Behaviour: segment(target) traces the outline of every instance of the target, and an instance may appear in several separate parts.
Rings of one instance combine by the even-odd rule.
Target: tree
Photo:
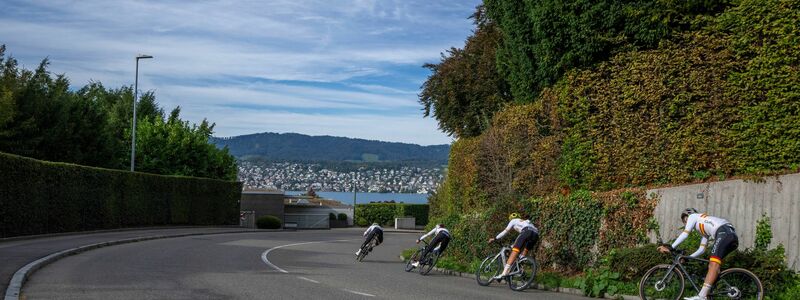
[[[465,137],[476,136],[489,127],[493,114],[511,99],[508,84],[497,72],[495,63],[496,49],[501,37],[493,21],[487,18],[481,5],[472,17],[477,28],[467,40],[464,49],[452,48],[442,55],[441,61],[437,64],[425,64],[424,67],[430,69],[432,73],[423,85],[418,101],[423,105],[424,115],[436,117],[440,129],[450,135],[457,137]]]

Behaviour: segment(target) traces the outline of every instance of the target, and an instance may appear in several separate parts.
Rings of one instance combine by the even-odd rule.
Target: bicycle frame
[[[509,246],[505,246],[501,248],[501,249],[492,259],[494,260],[500,258],[504,265],[508,261],[508,257],[506,253],[511,251],[511,247]],[[509,275],[515,275],[519,273],[520,272],[519,263],[520,259],[519,258],[515,260],[513,264],[512,269],[509,273]]]
[[[681,261],[685,259],[698,261],[702,262],[709,263],[709,260],[687,256],[681,254],[676,255],[670,268],[667,272],[664,278],[662,278],[662,281],[667,281],[668,277],[672,276],[672,271],[676,268],[687,278],[691,279],[693,274],[688,272]],[[693,280],[688,280],[694,289],[699,293],[701,289],[697,285]]]

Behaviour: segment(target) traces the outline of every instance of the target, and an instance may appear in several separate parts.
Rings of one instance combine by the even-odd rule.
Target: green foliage
[[[744,0],[720,17],[720,28],[732,36],[731,49],[746,62],[744,67],[731,74],[729,82],[737,88],[733,91],[741,98],[742,107],[736,114],[737,122],[731,126],[730,136],[736,143],[732,154],[739,168],[753,172],[788,169],[800,162],[800,98],[800,27],[800,3],[792,0]]]
[[[765,251],[754,249],[746,249],[742,251],[736,251],[724,258],[725,268],[730,268],[735,267],[748,269],[758,276],[762,283],[765,291],[769,294],[778,294],[790,288],[795,281],[796,275],[786,264],[785,248],[780,244],[777,248]]]
[[[329,214],[329,220],[336,220],[337,215],[335,213],[331,212]]]
[[[238,203],[241,192],[241,183],[185,177],[153,175],[41,161],[0,152],[0,199],[0,237],[117,228],[135,226],[168,225],[219,225],[236,224],[239,210]]]
[[[537,257],[542,265],[549,265],[553,263],[570,270],[580,270],[594,262],[592,250],[599,238],[599,228],[603,214],[602,203],[593,198],[589,191],[578,191],[566,196],[557,196],[550,198],[532,199],[530,203],[532,208],[530,212],[532,218],[537,224],[543,241],[547,241],[550,246],[539,250]]]
[[[337,217],[338,220],[342,221],[346,221],[347,219],[347,214],[343,213],[339,213]],[[333,219],[332,217],[331,219]]]
[[[419,225],[425,225],[428,221],[428,214],[429,206],[425,204],[383,203],[371,203],[369,204],[357,204],[355,212],[356,214],[356,224],[360,226],[365,226],[375,222],[382,225],[389,224],[394,222],[394,218],[399,217],[412,216],[416,219],[415,223]]]
[[[670,36],[675,29],[684,26],[697,15],[716,13],[725,8],[726,1],[635,1],[583,0],[579,1],[535,0],[518,1],[510,0],[486,0],[485,4],[490,18],[495,21],[503,34],[502,41],[497,51],[497,64],[500,72],[510,84],[515,102],[533,102],[542,89],[556,82],[562,74],[574,68],[589,66],[608,57],[621,49],[638,48],[651,48],[657,46],[660,40]]]
[[[130,148],[132,124],[133,88],[106,89],[102,84],[93,82],[76,91],[70,90],[68,79],[63,75],[52,76],[47,69],[49,62],[45,58],[35,71],[21,69],[14,57],[4,58],[5,47],[0,45],[0,151],[51,161],[59,161],[106,168],[127,169],[130,164]],[[152,92],[141,94],[137,107],[137,166],[137,170],[168,175],[180,175],[235,180],[236,168],[233,158],[224,150],[218,150],[207,144],[214,126],[204,121],[198,126],[189,126],[187,122],[179,120],[176,112],[169,120],[165,120],[164,112],[158,105]]]
[[[773,235],[772,236],[771,220],[766,214],[762,214],[762,218],[757,222],[756,231],[755,249],[761,251],[766,251],[771,243]]]
[[[618,293],[620,281],[619,283],[620,273],[610,271],[609,269],[604,268],[597,270],[589,270],[583,278],[579,278],[575,283],[575,287],[581,289],[584,293],[584,295],[591,297],[604,297],[605,294],[614,295]]]
[[[256,224],[257,228],[262,229],[280,229],[281,227],[281,220],[278,218],[274,216],[270,215],[265,215],[267,216],[263,216],[259,217],[256,221]]]
[[[500,33],[494,23],[486,17],[481,5],[473,16],[477,27],[472,36],[468,37],[463,49],[452,48],[442,55],[441,60],[438,64],[424,64],[425,68],[429,69],[432,73],[423,85],[418,101],[423,105],[424,116],[432,116],[438,121],[440,130],[456,137],[465,137],[476,136],[489,127],[494,113],[510,100],[510,92],[507,84],[497,72],[495,62],[496,48],[501,39]]]

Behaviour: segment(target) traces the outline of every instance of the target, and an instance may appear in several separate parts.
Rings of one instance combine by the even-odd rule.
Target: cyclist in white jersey
[[[376,243],[376,246],[382,243],[383,241],[383,229],[376,223],[374,223],[361,235],[366,237],[365,240],[360,248],[356,253],[356,255],[359,255],[362,248],[377,235],[378,239]]]
[[[530,221],[528,216],[521,216],[517,213],[513,213],[509,215],[509,222],[505,229],[494,238],[489,239],[489,243],[491,243],[502,238],[513,229],[520,233],[512,247],[512,252],[509,257],[502,273],[494,278],[498,280],[508,276],[512,265],[520,254],[520,250],[522,249],[522,257],[526,256],[538,240],[539,234],[538,230]]]
[[[429,244],[424,250],[420,257],[426,257],[427,254],[438,246],[439,246],[438,253],[441,255],[446,249],[451,239],[451,236],[449,231],[444,224],[437,224],[433,229],[426,234],[417,239],[416,242],[417,244],[422,240],[430,236],[433,236],[433,238]],[[419,267],[419,261],[415,261],[411,263],[415,267]]]
[[[701,292],[696,296],[683,299],[692,300],[702,300],[706,298],[719,273],[723,258],[738,247],[738,237],[732,224],[727,220],[720,218],[698,213],[696,209],[687,207],[681,215],[681,219],[685,226],[683,231],[670,247],[674,249],[687,238],[689,234],[692,230],[696,230],[701,234],[702,238],[700,246],[690,257],[697,257],[703,254],[706,248],[707,243],[711,238],[715,241],[713,246],[707,273]],[[657,249],[663,253],[669,253],[671,249],[666,246],[661,246]]]

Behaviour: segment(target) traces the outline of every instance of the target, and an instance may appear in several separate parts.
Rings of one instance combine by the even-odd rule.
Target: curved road
[[[226,234],[156,240],[115,246],[94,250],[60,260],[37,271],[24,286],[23,296],[30,299],[309,299],[397,298],[436,299],[586,299],[577,296],[533,290],[513,292],[506,285],[478,286],[473,279],[438,274],[434,271],[428,276],[405,272],[398,256],[401,250],[415,246],[416,233],[385,233],[385,243],[378,247],[361,263],[355,261],[354,252],[362,241],[360,229],[339,229],[327,231],[268,232]],[[266,261],[262,257],[267,250]]]

